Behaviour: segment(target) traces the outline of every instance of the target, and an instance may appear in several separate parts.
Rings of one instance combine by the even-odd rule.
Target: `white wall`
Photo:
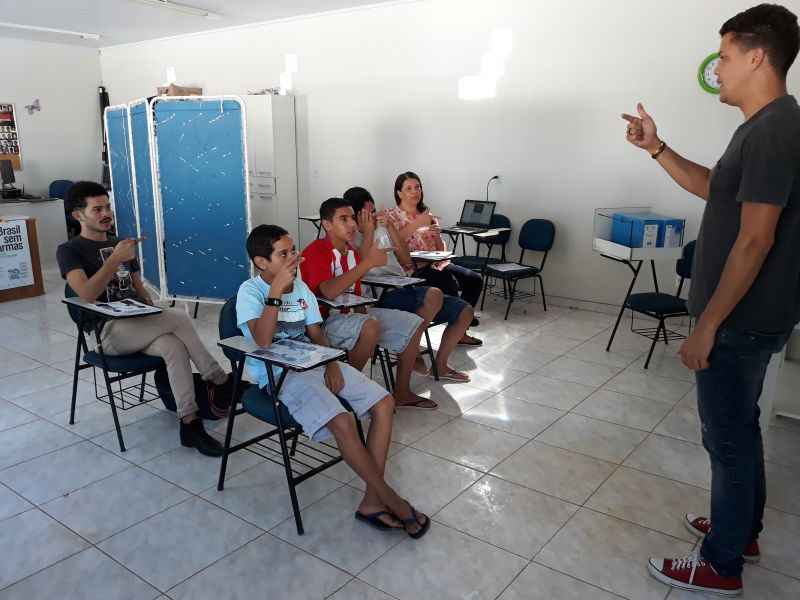
[[[629,276],[627,269],[591,253],[592,217],[594,207],[644,205],[689,218],[689,234],[695,236],[703,205],[672,184],[647,155],[625,144],[621,111],[632,111],[637,100],[644,101],[670,145],[701,163],[714,164],[742,116],[699,89],[695,75],[700,62],[718,47],[718,30],[724,20],[754,2],[737,0],[639,0],[492,1],[422,0],[219,32],[103,49],[101,59],[103,78],[114,104],[153,94],[167,67],[175,65],[180,83],[201,85],[207,93],[238,93],[276,85],[285,52],[298,53],[300,70],[296,77],[301,210],[314,211],[321,201],[354,185],[365,185],[382,204],[392,204],[392,184],[397,173],[410,169],[422,174],[428,203],[447,223],[456,219],[464,198],[482,198],[488,176],[500,174],[502,183],[493,185],[492,198],[517,226],[530,217],[548,217],[557,223],[557,241],[545,272],[549,294],[618,304]],[[457,100],[457,78],[476,73],[493,27],[511,27],[515,45],[495,99],[477,103]],[[794,67],[789,86],[796,92],[798,67]],[[671,282],[670,265],[662,265],[663,280]],[[800,13],[800,0],[784,2]]]
[[[101,175],[100,148],[100,116],[97,88],[100,83],[100,63],[98,50],[75,46],[28,41],[0,36],[0,56],[4,57],[0,77],[0,102],[10,102],[15,104],[21,146],[23,170],[15,173],[18,188],[24,183],[26,192],[36,194],[46,194],[50,182],[57,179],[99,179]],[[24,108],[36,98],[40,99],[42,110],[30,116]]]

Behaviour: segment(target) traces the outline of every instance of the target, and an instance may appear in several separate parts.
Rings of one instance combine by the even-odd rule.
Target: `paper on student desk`
[[[510,272],[527,270],[531,268],[531,267],[514,263],[498,263],[500,264],[490,265],[490,269],[502,272]]]
[[[318,302],[336,308],[350,308],[365,305],[373,304],[378,301],[376,299],[349,293],[344,293],[332,299],[328,299],[323,297],[318,297]]]
[[[405,287],[423,283],[425,280],[421,278],[392,275],[368,275],[361,279],[363,284],[382,285],[392,287]]]
[[[411,257],[416,259],[436,261],[446,260],[453,257],[453,253],[449,251],[414,251],[410,253]]]
[[[301,341],[288,339],[272,342],[270,347],[256,350],[247,354],[274,362],[281,365],[302,370],[310,369],[319,364],[344,355],[342,350]]]
[[[92,308],[97,312],[111,316],[129,316],[153,314],[162,312],[161,308],[147,305],[132,299],[109,302],[98,302],[93,304]]]

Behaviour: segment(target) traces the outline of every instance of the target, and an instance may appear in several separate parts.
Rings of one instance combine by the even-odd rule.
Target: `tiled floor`
[[[344,464],[298,487],[307,534],[296,535],[282,469],[249,452],[231,458],[225,491],[216,491],[217,462],[180,447],[174,416],[153,405],[123,413],[127,453],[119,453],[108,408],[94,400],[89,372],[80,384],[77,424],[66,424],[75,333],[60,302],[62,284],[50,277],[46,298],[0,304],[0,548],[0,599],[197,600],[229,598],[368,600],[418,600],[684,599],[647,575],[645,557],[686,553],[697,543],[679,521],[684,511],[707,512],[710,467],[700,441],[693,382],[674,355],[675,347],[659,349],[648,371],[642,370],[647,341],[622,330],[611,353],[604,352],[613,316],[554,308],[544,314],[538,306],[517,307],[505,323],[499,305],[488,306],[475,333],[486,340],[485,347],[459,351],[452,362],[472,374],[471,384],[443,384],[415,377],[415,390],[441,404],[437,412],[402,410],[397,413],[387,479],[435,520],[431,532],[418,543],[399,533],[377,533],[351,518],[363,485]],[[746,598],[779,600],[800,598],[800,425],[780,419],[771,429],[768,447],[769,497],[761,565],[745,567]],[[203,306],[196,324],[215,356],[216,307]],[[256,421],[241,417],[235,431],[240,435],[263,427]]]

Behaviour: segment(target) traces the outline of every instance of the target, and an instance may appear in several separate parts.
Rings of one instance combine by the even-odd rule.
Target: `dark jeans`
[[[712,529],[702,544],[701,555],[723,576],[739,576],[743,566],[742,553],[750,542],[756,539],[763,528],[762,521],[766,496],[766,485],[761,430],[759,424],[760,410],[758,404],[767,367],[772,354],[780,351],[788,340],[790,333],[771,334],[723,329],[718,332],[714,347],[709,358],[710,368],[696,373],[698,406],[702,429],[702,441],[710,457],[712,471],[711,518]]]
[[[478,301],[482,288],[482,279],[481,275],[469,269],[451,263],[441,271],[429,266],[419,270],[414,275],[426,280],[427,285],[438,288],[446,295],[460,297],[474,308]]]

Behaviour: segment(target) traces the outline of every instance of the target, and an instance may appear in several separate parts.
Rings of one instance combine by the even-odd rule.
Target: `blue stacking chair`
[[[73,184],[73,182],[69,180],[55,180],[49,185],[48,196],[51,198],[59,198],[65,201]],[[80,233],[80,223],[73,218],[72,215],[67,212],[65,206],[65,220],[69,239]]]
[[[644,366],[647,370],[657,342],[663,339],[664,343],[668,344],[670,339],[684,339],[685,335],[666,329],[665,319],[689,316],[686,300],[680,297],[685,281],[691,279],[695,245],[695,241],[691,241],[685,245],[682,256],[676,263],[676,273],[679,277],[679,284],[675,295],[661,292],[649,292],[629,294],[624,306],[634,312],[646,315],[659,321],[656,329],[648,328],[633,329],[631,330],[653,340]],[[619,324],[618,318],[607,347],[609,351]]]
[[[231,454],[242,449],[246,449],[274,463],[284,467],[298,535],[303,535],[304,531],[296,491],[296,486],[313,476],[339,463],[342,459],[335,445],[324,443],[309,444],[298,439],[303,432],[301,425],[295,421],[283,403],[277,398],[254,385],[248,386],[240,396],[241,382],[246,355],[242,352],[222,346],[223,352],[230,361],[234,375],[234,397],[230,405],[217,490],[223,491],[228,458]],[[271,430],[235,445],[231,446],[235,417],[247,413],[272,426]],[[221,310],[218,323],[220,339],[243,336],[237,325],[236,310],[236,296],[226,301]],[[366,445],[361,421],[354,414],[358,433],[362,442]],[[340,398],[344,407],[352,413],[352,408],[347,402]],[[275,447],[274,436],[278,437],[278,448]],[[328,451],[337,451],[333,455]]]
[[[555,227],[552,221],[541,219],[531,219],[526,221],[519,233],[518,242],[521,249],[519,262],[515,263],[498,263],[487,265],[484,271],[484,286],[481,305],[483,311],[487,287],[486,282],[489,277],[502,280],[504,284],[504,295],[507,287],[507,305],[504,319],[507,319],[512,304],[515,298],[523,298],[532,297],[535,293],[535,281],[538,280],[540,285],[544,310],[547,310],[545,293],[541,274],[543,270],[548,254],[553,245],[555,236]],[[524,263],[525,251],[542,252],[542,258],[539,266],[532,266]],[[534,293],[521,292],[516,289],[519,281],[534,278]],[[510,269],[499,268],[510,265]]]
[[[69,314],[78,329],[69,424],[74,425],[75,419],[77,392],[80,371],[89,368],[93,368],[95,393],[97,399],[110,405],[121,453],[126,452],[117,410],[126,410],[155,400],[160,397],[153,386],[146,382],[147,373],[166,367],[162,358],[139,353],[111,356],[104,354],[100,338],[103,322],[72,305],[67,305]],[[86,340],[86,333],[94,332],[96,339],[96,350],[90,351]],[[102,394],[98,387],[97,368],[101,370],[106,392]],[[65,287],[65,297],[69,298],[78,296],[67,283]],[[141,377],[138,383],[124,387],[121,382],[136,377]],[[116,394],[113,384],[118,384]]]

